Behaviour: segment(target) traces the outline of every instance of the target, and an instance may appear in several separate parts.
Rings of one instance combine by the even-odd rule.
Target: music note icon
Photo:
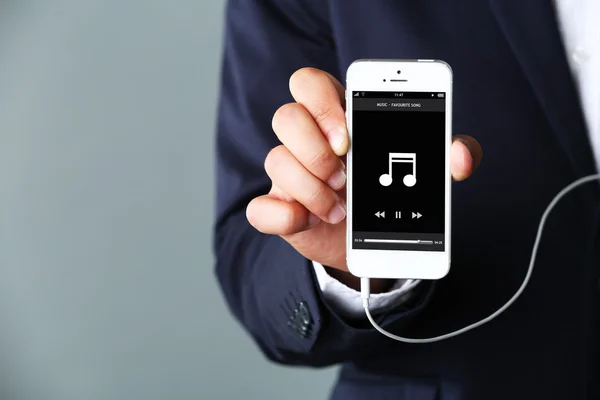
[[[404,185],[408,187],[413,187],[416,183],[416,153],[389,153],[389,169],[387,174],[382,174],[379,179],[380,184],[383,186],[390,186],[393,181],[392,174],[392,169],[393,163],[412,163],[413,169],[412,174],[408,174],[404,176],[403,181]]]

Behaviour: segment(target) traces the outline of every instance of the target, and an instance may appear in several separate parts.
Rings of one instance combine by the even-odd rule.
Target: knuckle
[[[313,172],[317,175],[322,179],[331,174],[334,170],[335,166],[337,163],[334,156],[325,148],[314,155],[308,162],[307,166],[309,170]]]
[[[295,97],[300,94],[306,94],[308,89],[312,93],[311,98],[320,98],[319,94],[326,94],[330,83],[330,81],[325,72],[315,68],[310,67],[306,67],[296,71],[291,77],[289,84],[291,93]],[[311,101],[310,111],[314,118],[318,123],[330,117],[333,113],[335,104],[331,104],[327,101],[322,101],[314,103]],[[314,93],[319,91],[320,89],[321,93]]]
[[[328,119],[332,114],[333,110],[333,108],[331,105],[324,102],[318,102],[314,107],[314,118],[317,123],[319,123],[323,121]]]
[[[326,211],[330,209],[331,207],[329,203],[331,203],[328,198],[327,194],[328,190],[324,184],[320,184],[312,194],[307,198],[306,203],[307,208],[313,210],[317,214],[323,215]]]
[[[292,209],[288,209],[282,213],[280,221],[280,228],[281,234],[287,234],[296,233],[299,219],[296,213]]]
[[[272,121],[272,128],[276,133],[281,127],[290,122],[294,120],[299,114],[299,107],[303,107],[297,103],[287,103],[277,109],[273,116]]]

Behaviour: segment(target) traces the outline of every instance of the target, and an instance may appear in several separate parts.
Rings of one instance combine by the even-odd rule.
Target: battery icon
[[[444,97],[444,93],[438,93],[438,98],[443,98]]]

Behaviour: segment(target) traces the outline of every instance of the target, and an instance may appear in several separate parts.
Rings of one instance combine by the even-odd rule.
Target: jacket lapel
[[[578,177],[595,173],[596,167],[578,95],[567,60],[552,1],[546,0],[490,0],[491,8],[509,44],[520,64],[557,136],[559,142],[565,150]]]

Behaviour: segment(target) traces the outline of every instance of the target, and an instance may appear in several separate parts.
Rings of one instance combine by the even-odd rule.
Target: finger
[[[312,117],[304,107],[297,103],[289,103],[279,108],[274,115],[272,123],[274,131],[282,143],[305,168],[316,177],[326,182],[333,190],[339,190],[344,186],[346,179],[344,171],[344,166],[337,155],[335,155],[330,146]]]
[[[341,84],[328,74],[317,69],[311,68],[302,68],[294,73],[291,77],[289,84],[291,93],[295,100],[306,108],[316,122],[320,129],[327,139],[333,151],[338,155],[342,155],[347,152],[349,143],[343,106],[343,91],[340,90]]]
[[[289,195],[276,185],[272,183],[271,189],[269,193],[269,197],[273,198],[287,202],[292,202],[297,203],[296,200]],[[309,215],[309,229],[315,226],[322,220],[315,215],[307,211]],[[344,195],[342,197],[345,201],[345,191],[341,191]],[[284,233],[280,235],[285,235]],[[296,233],[298,232],[293,232]]]
[[[333,84],[340,99],[342,107],[345,111],[346,104],[345,99],[346,92],[344,86],[334,77],[330,74],[324,71],[323,71],[328,78],[332,83]]]
[[[345,206],[339,196],[323,182],[310,173],[289,151],[285,146],[281,145],[272,150],[267,156],[265,163],[265,169],[274,184],[304,206],[310,211],[322,219],[332,224],[340,223],[345,217],[346,213]]]
[[[272,187],[269,193],[269,196],[280,200],[288,202],[292,202],[296,200],[286,193],[280,188],[276,185],[272,183]]]
[[[321,221],[318,217],[306,210],[307,209],[297,202],[288,202],[266,195],[254,198],[249,204],[246,210],[246,216],[251,225],[261,232],[266,234],[285,235],[293,234],[307,230],[317,225]]]
[[[477,168],[482,160],[483,152],[481,147],[475,139],[469,136],[463,135],[454,136],[450,154],[450,163],[452,176],[455,181],[460,181],[469,177]]]
[[[483,151],[481,146],[478,141],[474,138],[470,136],[464,135],[456,135],[453,140],[457,140],[463,143],[467,148],[472,157],[473,161],[472,169],[471,174],[477,169],[481,162],[483,157]]]

